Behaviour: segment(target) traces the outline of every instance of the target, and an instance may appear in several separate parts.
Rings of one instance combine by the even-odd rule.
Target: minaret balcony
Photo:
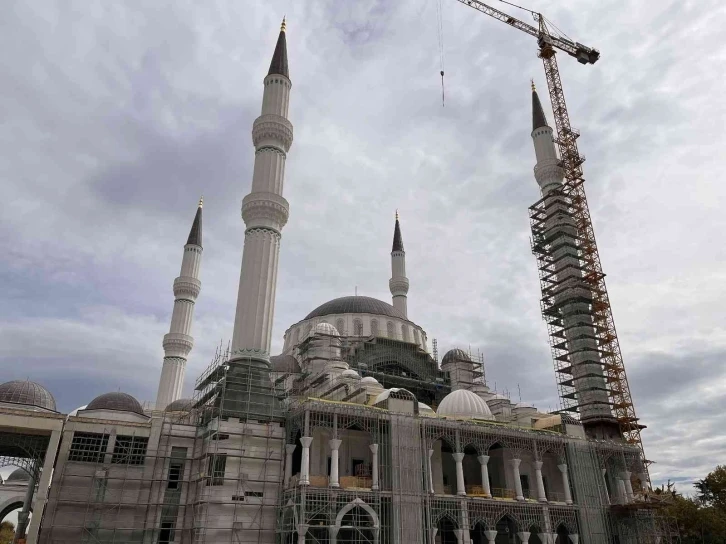
[[[191,299],[193,302],[198,296],[201,289],[201,283],[198,279],[191,277],[182,277],[184,276],[174,279],[173,290],[174,294],[177,299]]]
[[[286,153],[293,143],[293,127],[290,121],[280,115],[270,114],[266,114],[258,117],[253,123],[252,136],[254,146],[258,148],[267,145],[274,147],[281,147]]]
[[[389,280],[389,289],[393,296],[403,296],[407,295],[409,288],[409,280],[404,277],[394,277]]]
[[[193,347],[193,339],[191,336],[180,333],[167,333],[164,337],[162,346],[165,352],[165,357],[175,357],[186,358]]]
[[[242,201],[241,214],[247,228],[271,228],[279,233],[287,222],[289,215],[289,205],[286,199],[281,196],[274,193],[262,192],[254,192],[246,196]]]

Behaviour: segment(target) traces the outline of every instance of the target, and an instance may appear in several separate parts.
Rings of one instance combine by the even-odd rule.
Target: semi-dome
[[[17,483],[28,482],[30,479],[30,475],[24,468],[18,468],[8,475],[4,482],[13,482]]]
[[[371,297],[361,296],[347,296],[334,299],[319,306],[307,315],[304,320],[330,315],[341,314],[370,314],[387,316],[408,321],[408,319],[405,315],[390,304]]]
[[[187,398],[180,398],[168,404],[164,411],[175,412],[188,412],[192,410],[193,404],[193,399]]]
[[[120,392],[114,392],[101,395],[95,398],[87,405],[86,410],[107,410],[131,412],[144,415],[142,407],[138,401],[132,396],[128,394]]]
[[[39,408],[52,411],[56,411],[56,403],[54,398],[50,392],[44,387],[37,383],[27,380],[17,380],[4,383],[0,385],[0,402],[16,404],[26,406]]]
[[[378,381],[373,377],[369,376],[368,376],[361,379],[361,384],[369,384],[380,385]]]
[[[443,357],[441,362],[442,366],[451,363],[458,361],[471,361],[470,356],[466,352],[461,349],[450,349]]]
[[[339,331],[332,325],[325,322],[316,324],[313,330],[313,334],[322,334],[332,336],[339,336]]]
[[[341,373],[341,377],[345,378],[358,379],[360,378],[359,373],[352,369],[347,369]]]
[[[443,398],[437,409],[437,414],[441,416],[459,417],[479,419],[494,419],[488,406],[484,400],[473,392],[464,389],[460,389],[452,392]]]

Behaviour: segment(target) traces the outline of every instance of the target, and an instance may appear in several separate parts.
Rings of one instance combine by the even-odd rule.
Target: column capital
[[[557,466],[561,473],[566,473],[568,469],[568,465],[565,463],[561,463],[563,464],[558,464]]]
[[[523,544],[527,544],[531,533],[529,532],[524,531],[522,532],[518,532],[517,535],[520,539]]]
[[[488,455],[478,455],[477,458],[480,464],[483,465],[487,465],[490,458],[490,456]]]
[[[534,468],[537,470],[541,470],[543,465],[543,461],[534,461]]]
[[[452,456],[454,460],[458,463],[462,462],[462,461],[465,456],[465,454],[463,453],[458,452],[456,453],[452,453]]]
[[[373,444],[369,445],[369,448],[372,453],[376,454],[378,453],[379,445],[377,444]]]
[[[334,451],[338,451],[339,448],[342,443],[342,439],[332,439],[328,441],[328,442],[330,449]]]
[[[286,453],[289,455],[293,454],[297,446],[296,444],[286,444],[285,449],[286,449]]]
[[[434,450],[433,449],[429,449],[428,452],[428,457],[431,458],[434,452]]]
[[[518,469],[521,463],[521,459],[515,458],[514,458],[509,461],[509,462],[512,466]]]
[[[304,448],[309,448],[313,440],[313,437],[302,437],[299,439],[301,444]]]

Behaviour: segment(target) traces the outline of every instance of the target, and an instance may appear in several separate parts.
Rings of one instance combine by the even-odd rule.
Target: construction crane
[[[640,432],[643,427],[636,416],[623,362],[603,273],[583,184],[584,180],[582,165],[585,159],[580,155],[577,144],[579,133],[571,126],[556,57],[556,50],[563,51],[584,65],[593,64],[599,60],[600,54],[598,50],[571,40],[560,32],[556,33],[550,30],[543,15],[501,0],[505,3],[529,12],[538,24],[533,26],[477,0],[456,0],[463,4],[537,38],[539,56],[543,63],[556,126],[556,142],[565,179],[560,196],[567,206],[577,226],[579,244],[578,248],[584,279],[592,293],[592,314],[595,332],[608,387],[608,394],[622,435],[625,441],[640,448],[643,462],[648,465],[644,452]],[[562,344],[562,330],[554,330],[550,323],[550,335],[553,354]],[[567,356],[554,357],[556,371],[563,372],[566,364]],[[567,397],[574,399],[573,393],[565,394],[562,384],[569,384],[566,380],[560,383],[560,395],[567,406]],[[537,213],[536,206],[545,206],[541,201],[530,209],[530,213]]]

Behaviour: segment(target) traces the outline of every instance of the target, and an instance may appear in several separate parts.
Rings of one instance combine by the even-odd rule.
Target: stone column
[[[433,481],[433,477],[432,458],[434,451],[433,449],[428,449],[428,470],[429,486],[429,490],[432,495],[435,491]]]
[[[495,544],[496,537],[498,533],[497,532],[496,530],[487,530],[482,533],[485,535],[488,540],[488,544]]]
[[[329,442],[329,446],[331,450],[331,466],[329,478],[329,485],[332,487],[340,487],[339,482],[339,448],[342,442],[342,439],[330,439]]]
[[[547,502],[547,499],[545,491],[543,478],[542,471],[543,461],[534,461],[537,490],[538,498],[539,502]]]
[[[22,508],[18,515],[18,523],[15,532],[15,537],[13,542],[25,537],[26,531],[28,524],[36,481],[35,472],[35,466],[29,470],[30,475]]]
[[[31,517],[30,524],[27,533],[27,544],[36,544],[38,541],[38,536],[41,518],[47,502],[51,476],[61,436],[61,430],[56,430],[51,433],[50,440],[46,452],[43,467],[41,473],[38,487],[33,504],[33,511],[39,513]]]
[[[310,446],[314,437],[305,437],[299,438],[303,448],[302,450],[301,467],[300,479],[299,484],[302,485],[310,485],[309,475],[310,477]]]
[[[543,533],[539,535],[542,540],[543,544],[556,544],[557,537],[557,533]]]
[[[576,533],[569,535],[570,541],[571,539],[572,544],[578,544],[579,542],[579,535]]]
[[[491,491],[488,470],[488,462],[491,456],[485,455],[479,455],[477,458],[480,463],[482,484],[483,492],[486,497],[491,497]]]
[[[462,462],[465,455],[464,453],[452,453],[452,456],[455,461],[456,465],[457,494],[458,495],[466,495],[466,493]]]
[[[644,493],[648,491],[648,476],[646,472],[639,472],[638,476],[641,482],[641,488]]]
[[[439,529],[434,527],[434,528],[429,529],[429,540],[430,544],[435,544],[436,542],[436,537],[438,530]]]
[[[510,462],[512,468],[512,472],[514,480],[515,488],[515,499],[519,501],[523,501],[524,499],[522,487],[521,482],[520,473],[519,466],[520,468],[521,459],[514,458]]]
[[[310,525],[306,524],[298,524],[297,526],[298,538],[298,544],[305,544],[305,539],[307,531]]]
[[[631,471],[623,471],[623,478],[625,487],[627,502],[630,503],[634,501],[633,491],[632,487],[631,478]]]
[[[371,468],[372,476],[372,483],[371,490],[378,490],[379,488],[378,460],[378,454],[379,444],[371,444],[369,447],[372,454]]]
[[[562,480],[564,491],[566,504],[572,504],[572,498],[570,489],[568,471],[568,467],[566,463],[561,463],[558,467],[562,475]]]
[[[293,455],[296,448],[296,444],[286,444],[285,448],[286,450],[285,472],[284,477],[284,487],[286,488],[289,484],[290,480],[292,476],[292,471]]]
[[[523,544],[527,544],[530,536],[530,532],[518,532],[517,535],[520,539],[522,543]]]
[[[625,484],[621,477],[617,479],[618,493],[618,502],[622,504],[627,504],[627,496]]]
[[[605,497],[608,504],[611,504],[610,495],[609,497],[607,482],[607,471],[606,467],[601,469],[603,479],[604,491]]]

